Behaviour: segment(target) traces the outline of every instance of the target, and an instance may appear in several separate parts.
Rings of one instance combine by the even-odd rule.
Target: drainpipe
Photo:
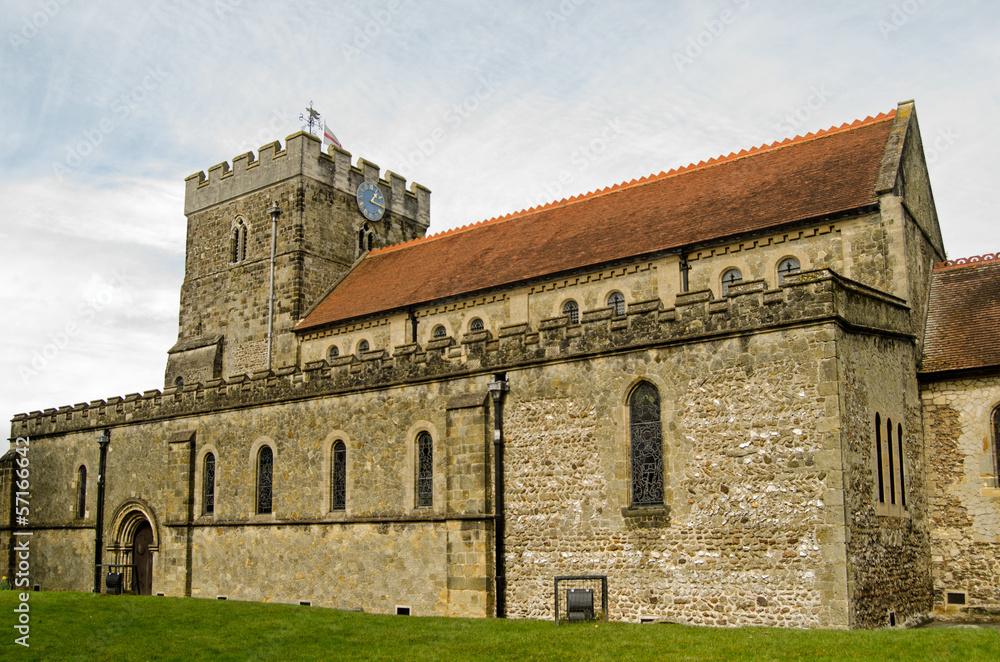
[[[505,618],[506,595],[505,556],[505,525],[503,431],[503,394],[510,389],[505,373],[494,375],[494,379],[489,384],[489,389],[494,405],[494,462],[495,474],[494,479],[495,493],[494,514],[495,524],[494,530],[495,540],[495,597],[497,618]]]
[[[274,287],[275,275],[276,243],[277,221],[280,214],[280,209],[276,203],[267,210],[271,218],[270,275],[268,307],[267,334],[267,359],[266,368],[270,371],[272,363],[273,323]]]
[[[95,564],[94,593],[101,593],[103,536],[104,516],[105,484],[106,463],[108,446],[110,441],[110,429],[105,429],[97,433],[96,439],[100,450],[97,483],[97,499],[95,533]]]

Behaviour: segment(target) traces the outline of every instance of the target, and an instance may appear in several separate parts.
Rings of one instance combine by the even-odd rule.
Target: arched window
[[[178,376],[174,381],[174,385],[177,389],[181,389],[184,385],[184,381],[182,376]]]
[[[882,450],[881,431],[881,423],[880,414],[876,412],[875,419],[875,442],[876,454],[877,476],[878,500],[880,504],[885,504],[885,499],[884,479]]]
[[[892,439],[892,434],[893,430],[891,418],[888,417],[886,427],[886,437],[888,464],[889,486],[889,499],[891,504],[896,504],[896,482],[894,462],[894,453]]]
[[[629,399],[631,482],[631,498],[633,506],[659,505],[663,503],[663,464],[662,431],[659,394],[655,386],[647,382],[642,382],[635,387]]]
[[[204,460],[203,481],[203,513],[207,515],[214,514],[215,480],[216,464],[214,453],[207,453]]]
[[[443,325],[439,325],[433,328],[433,334],[432,334],[434,338],[444,338],[447,334],[446,328]]]
[[[800,263],[798,259],[793,257],[789,257],[780,261],[777,268],[778,280],[778,285],[782,285],[786,276],[798,273],[801,271]]]
[[[732,268],[725,271],[722,277],[722,296],[728,296],[730,286],[742,282],[743,276],[740,270],[735,268]]]
[[[431,507],[433,503],[433,446],[430,434],[422,431],[417,437],[417,479],[416,484],[417,490],[416,507]]]
[[[569,299],[563,306],[562,311],[563,315],[568,316],[571,324],[575,324],[579,323],[579,305],[574,301]]]
[[[341,441],[337,441],[333,447],[332,453],[331,476],[331,484],[330,488],[331,500],[330,507],[332,511],[344,511],[346,508],[346,445]]]
[[[85,466],[81,465],[78,470],[77,499],[77,517],[82,518],[86,517],[86,489],[87,471]]]
[[[620,316],[625,315],[626,309],[625,298],[623,294],[619,292],[613,292],[608,296],[607,303],[608,307],[612,307],[612,312],[614,316]]]
[[[366,223],[359,228],[358,241],[358,254],[373,250],[376,247],[375,234],[370,225]]]
[[[369,342],[366,340],[361,340],[358,345],[358,354],[360,358],[364,353],[369,351]]]
[[[332,364],[333,360],[339,356],[339,348],[335,345],[331,345],[328,350],[327,357],[328,362]]]
[[[272,514],[273,463],[273,453],[270,447],[265,445],[260,450],[258,454],[257,469],[257,501],[256,510],[257,514]]]
[[[484,330],[484,322],[479,318],[474,318],[470,323],[469,327],[469,331],[473,333],[480,332]]]
[[[244,221],[240,218],[237,224],[233,229],[231,251],[231,262],[236,263],[242,262],[246,259],[247,245],[247,229]]]

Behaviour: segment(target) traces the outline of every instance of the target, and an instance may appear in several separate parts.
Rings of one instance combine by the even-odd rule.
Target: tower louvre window
[[[239,263],[245,261],[247,252],[247,226],[241,218],[233,229],[231,248],[231,263]]]

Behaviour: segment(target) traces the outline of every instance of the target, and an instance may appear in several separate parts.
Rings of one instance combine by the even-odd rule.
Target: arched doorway
[[[132,547],[132,561],[134,565],[133,588],[134,593],[138,595],[151,595],[153,562],[152,557],[152,551],[153,535],[152,528],[148,521],[143,521],[138,526],[135,531]]]
[[[151,595],[153,591],[153,569],[155,562],[155,555],[159,550],[158,528],[152,509],[143,502],[133,499],[118,508],[112,520],[112,541],[107,548],[109,563],[120,565],[116,571],[124,572],[124,589],[139,595]]]

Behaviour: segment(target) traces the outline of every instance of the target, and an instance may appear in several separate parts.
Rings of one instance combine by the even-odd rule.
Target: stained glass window
[[[422,432],[417,438],[417,507],[431,507],[433,503],[433,446],[431,437],[427,432]]]
[[[630,442],[632,506],[658,505],[663,503],[663,465],[662,428],[660,414],[660,399],[657,389],[649,382],[641,382],[633,391],[629,400],[630,426]]]
[[[272,512],[273,462],[273,453],[269,446],[263,446],[258,454],[257,491],[257,514],[268,514]]]
[[[336,511],[342,511],[346,509],[346,446],[342,441],[338,441],[333,445],[331,476],[331,510]]]
[[[216,465],[215,458],[213,453],[207,453],[204,461],[203,484],[203,510],[204,514],[214,514],[215,479]]]

